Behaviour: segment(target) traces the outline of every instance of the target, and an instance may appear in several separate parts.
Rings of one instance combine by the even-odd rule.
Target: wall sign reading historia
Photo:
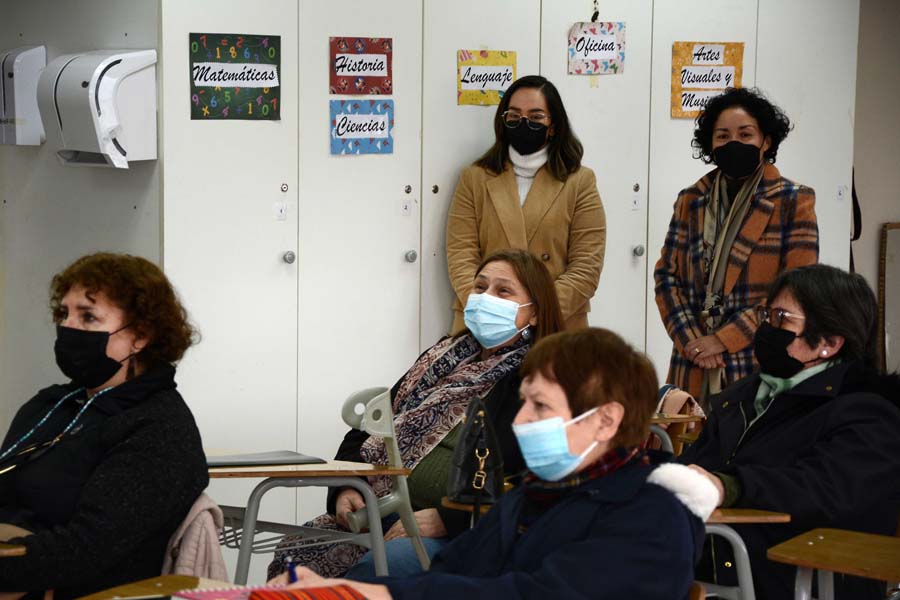
[[[570,28],[568,38],[568,73],[574,75],[591,75],[618,74],[623,72],[625,59],[625,22],[577,22]]]
[[[330,94],[349,95],[369,95],[392,94],[392,38],[329,37],[330,57],[329,76]]]
[[[457,80],[458,86],[458,105],[497,105],[508,87],[516,80],[516,53],[512,51],[470,50],[459,50],[457,54],[458,62]]]
[[[216,120],[231,119],[254,120],[280,120],[280,36],[270,36],[242,34],[189,33],[191,81],[191,120]]]
[[[741,87],[744,42],[674,42],[673,46],[672,65],[671,102],[671,117],[676,118],[694,118],[703,110],[710,98],[719,94],[728,87]]]
[[[330,100],[331,155],[368,154],[393,154],[394,101],[386,99],[348,99],[348,100]]]

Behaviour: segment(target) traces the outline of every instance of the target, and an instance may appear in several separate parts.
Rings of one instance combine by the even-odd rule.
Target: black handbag
[[[483,403],[480,399],[475,399],[470,402],[454,452],[448,484],[447,494],[450,502],[473,505],[473,522],[477,521],[482,504],[494,504],[503,493],[504,485],[502,452],[498,440]]]

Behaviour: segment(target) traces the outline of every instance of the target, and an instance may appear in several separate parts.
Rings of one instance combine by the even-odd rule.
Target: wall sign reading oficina
[[[497,105],[508,87],[516,80],[516,51],[468,50],[459,50],[457,54],[458,62],[457,76],[458,84],[458,105]]]
[[[586,75],[619,74],[624,71],[625,53],[625,22],[576,22],[570,29],[568,37],[568,75]]]
[[[281,51],[280,36],[243,34],[190,33],[191,96],[191,120],[216,120],[231,119],[254,120],[280,120],[280,59]]]
[[[704,109],[709,99],[723,92],[726,88],[741,87],[744,42],[675,42],[673,46],[671,96],[671,117],[676,118],[694,118]]]

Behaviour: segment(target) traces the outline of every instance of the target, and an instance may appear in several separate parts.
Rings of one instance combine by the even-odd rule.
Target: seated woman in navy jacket
[[[681,455],[680,462],[696,465],[721,491],[721,506],[755,508],[790,513],[791,523],[778,525],[735,525],[749,551],[756,597],[776,600],[793,598],[795,568],[766,560],[766,549],[811,529],[825,527],[894,535],[900,509],[900,380],[878,373],[877,302],[864,278],[826,265],[810,265],[783,273],[770,289],[765,307],[760,308],[754,346],[761,373],[737,381],[712,400],[712,411],[699,439]],[[840,576],[835,579],[836,598],[850,600],[883,599],[884,585],[872,580]],[[720,584],[733,585],[734,576],[729,549],[716,543],[714,572],[711,560],[704,560],[703,580],[715,573]]]
[[[678,464],[659,465],[639,447],[648,434],[649,421],[656,404],[657,382],[652,364],[613,333],[599,328],[555,334],[537,343],[523,361],[520,393],[523,404],[514,421],[515,434],[530,472],[522,485],[509,493],[472,529],[454,540],[438,554],[430,571],[406,578],[372,578],[367,581],[325,580],[306,568],[296,567],[300,588],[342,582],[371,599],[517,599],[521,598],[684,599],[693,580],[693,564],[704,539],[703,521],[714,508],[717,491],[706,478]]]
[[[167,542],[207,484],[208,476],[200,436],[191,412],[176,389],[174,365],[193,342],[194,332],[168,280],[157,266],[141,257],[101,253],[80,258],[52,279],[50,304],[57,327],[55,350],[57,364],[70,383],[46,387],[19,409],[0,449],[0,539],[26,546],[25,556],[0,558],[0,598],[16,597],[16,593],[54,590],[56,600],[77,597],[123,583],[160,575]]]

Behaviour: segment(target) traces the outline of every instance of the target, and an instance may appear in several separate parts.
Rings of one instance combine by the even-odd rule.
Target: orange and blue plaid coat
[[[683,355],[683,348],[693,339],[714,333],[728,351],[724,355],[726,385],[754,372],[752,341],[756,328],[755,306],[765,300],[769,288],[781,271],[818,262],[818,229],[814,207],[815,195],[812,189],[783,178],[773,164],[767,164],[749,210],[731,249],[728,260],[722,302],[722,325],[714,332],[707,332],[701,314],[705,300],[707,280],[703,258],[703,236],[705,207],[716,173],[714,169],[691,187],[681,191],[675,203],[672,220],[654,272],[656,301],[664,324],[673,343],[673,347],[667,381],[699,397],[702,384],[702,370]]]

